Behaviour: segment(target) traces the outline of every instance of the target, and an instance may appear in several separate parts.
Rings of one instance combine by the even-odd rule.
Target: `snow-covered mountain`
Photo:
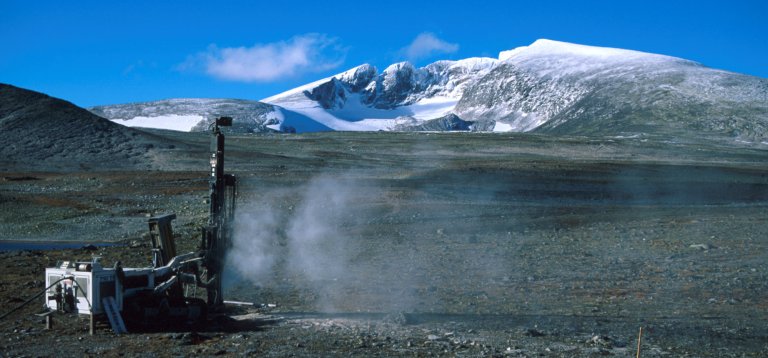
[[[445,116],[450,113],[466,89],[489,72],[497,63],[497,59],[485,58],[472,58],[458,61],[439,61],[418,69],[408,62],[395,63],[380,73],[373,66],[366,64],[325,79],[261,100],[315,120],[334,130],[394,130]]]
[[[547,40],[539,40],[531,45],[500,53],[500,63],[488,74],[468,88],[453,111],[464,120],[483,122],[495,130],[514,131],[534,131],[554,133],[615,135],[684,130],[721,132],[745,138],[764,138],[768,127],[768,80],[709,68],[697,63],[677,58],[634,51],[577,45]]]
[[[566,134],[609,135],[626,135],[664,131],[698,131],[717,132],[740,138],[761,140],[768,136],[768,80],[714,69],[683,59],[635,51],[579,45],[548,40],[537,40],[533,44],[500,53],[498,58],[472,58],[456,61],[440,61],[418,68],[407,62],[396,63],[379,72],[374,66],[365,64],[327,78],[272,96],[261,101],[211,100],[174,100],[128,105],[95,107],[90,110],[107,118],[149,121],[172,116],[195,116],[200,119],[230,114],[249,131],[277,130],[292,131],[342,130],[346,131],[407,130],[533,131]]]

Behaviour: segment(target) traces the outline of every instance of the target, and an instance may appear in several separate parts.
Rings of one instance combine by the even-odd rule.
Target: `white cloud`
[[[208,50],[191,57],[178,68],[182,70],[201,69],[207,74],[220,79],[226,80],[248,82],[265,82],[276,81],[303,73],[324,71],[340,66],[343,62],[346,50],[340,46],[335,38],[330,38],[321,34],[307,34],[294,37],[288,40],[265,44],[257,44],[251,47],[219,48],[215,45],[209,46]]]
[[[410,45],[402,49],[401,52],[408,60],[416,60],[430,57],[437,54],[442,54],[453,53],[459,50],[459,45],[447,42],[438,38],[433,33],[425,32],[420,34],[412,41]]]

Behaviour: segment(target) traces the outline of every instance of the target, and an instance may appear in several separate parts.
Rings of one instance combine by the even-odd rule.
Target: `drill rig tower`
[[[218,309],[223,305],[222,284],[222,274],[226,251],[231,245],[232,222],[235,210],[236,184],[236,176],[224,173],[224,154],[225,138],[219,127],[232,125],[232,117],[223,117],[216,119],[213,128],[213,136],[211,140],[211,154],[210,163],[211,167],[210,184],[210,207],[208,225],[203,228],[201,249],[206,253],[202,264],[206,269],[208,278],[207,301],[209,309]]]

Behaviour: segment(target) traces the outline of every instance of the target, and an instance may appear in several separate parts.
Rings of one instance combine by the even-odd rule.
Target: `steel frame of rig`
[[[207,225],[201,229],[202,236],[199,251],[177,255],[171,222],[177,217],[174,213],[149,218],[149,228],[153,255],[152,266],[143,268],[123,268],[119,261],[111,268],[103,267],[98,257],[89,262],[64,261],[45,271],[46,294],[45,306],[50,310],[91,315],[91,328],[93,333],[93,316],[104,315],[117,333],[127,332],[123,318],[135,326],[178,324],[204,321],[208,312],[219,312],[224,306],[222,282],[226,251],[231,246],[232,222],[234,217],[237,192],[237,181],[234,175],[224,173],[224,155],[225,139],[220,127],[232,125],[232,117],[220,117],[213,122],[210,164],[210,207]],[[207,300],[187,296],[184,289],[189,287],[207,289]]]

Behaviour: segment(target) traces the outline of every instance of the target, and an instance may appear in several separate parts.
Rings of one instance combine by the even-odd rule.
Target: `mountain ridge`
[[[364,64],[325,78],[266,98],[258,102],[263,109],[245,127],[254,132],[269,130],[284,131],[333,130],[356,131],[381,130],[422,130],[426,128],[456,128],[477,131],[516,132],[538,131],[542,133],[588,135],[628,135],[658,131],[706,131],[760,142],[768,136],[768,80],[711,68],[686,59],[631,50],[581,45],[545,39],[540,39],[529,45],[501,52],[497,58],[477,57],[453,61],[441,60],[418,68],[407,62],[394,63],[380,72],[375,66]],[[442,118],[459,125],[420,125]]]

